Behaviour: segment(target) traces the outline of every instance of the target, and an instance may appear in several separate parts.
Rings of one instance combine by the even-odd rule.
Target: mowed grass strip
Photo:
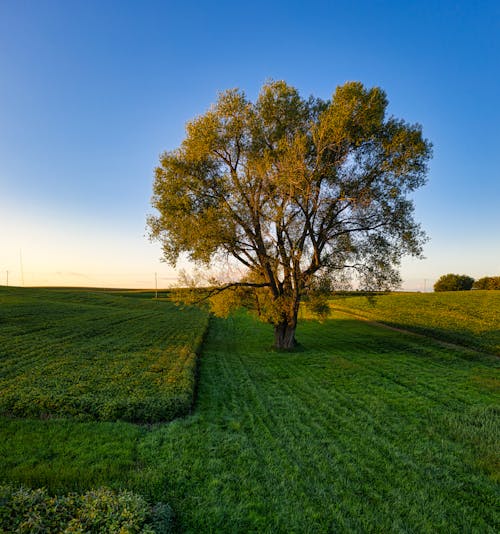
[[[372,299],[362,296],[341,296],[333,298],[330,302],[332,309],[353,312],[367,318],[393,326],[433,336],[440,339],[500,355],[500,291],[473,291],[426,293],[394,293],[379,295]]]
[[[204,351],[197,408],[194,417],[174,422],[144,436],[137,451],[145,465],[155,466],[149,480],[164,480],[166,494],[163,499],[173,504],[184,532],[495,532],[500,528],[498,475],[499,418],[498,393],[474,379],[485,372],[499,380],[499,359],[475,354],[457,354],[434,343],[340,317],[321,325],[311,322],[301,324],[297,334],[305,349],[292,355],[264,349],[270,342],[270,329],[241,314],[227,321],[214,320]]]
[[[117,420],[148,423],[169,420],[188,412],[192,403],[195,384],[196,352],[199,348],[208,322],[207,314],[197,309],[180,310],[170,303],[154,301],[149,298],[131,298],[126,295],[98,292],[2,288],[0,294],[0,414],[17,417],[73,417],[82,419]]]

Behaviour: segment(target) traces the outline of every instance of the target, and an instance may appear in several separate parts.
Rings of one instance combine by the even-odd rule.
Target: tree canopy
[[[473,289],[484,290],[500,290],[500,276],[494,276],[488,277],[483,277],[475,281],[473,285]]]
[[[242,91],[234,89],[223,92],[209,111],[187,123],[185,138],[179,148],[163,153],[156,171],[152,204],[157,211],[148,221],[152,238],[161,240],[165,259],[174,265],[183,252],[193,262],[207,266],[224,260],[236,262],[245,268],[245,277],[223,288],[247,287],[254,289],[261,317],[275,326],[275,346],[289,348],[295,344],[295,331],[300,300],[306,291],[330,281],[335,285],[354,277],[362,289],[389,289],[401,282],[397,270],[402,255],[420,256],[425,236],[413,217],[413,204],[408,195],[424,184],[432,145],[422,137],[421,127],[386,115],[388,102],[384,91],[377,87],[368,89],[358,82],[349,82],[337,88],[330,100],[301,97],[296,89],[281,81],[271,81],[263,86],[255,102],[251,102]]]
[[[437,281],[434,285],[434,292],[451,291],[456,291],[471,290],[474,283],[474,279],[467,275],[461,275],[450,273],[451,274],[442,275]]]

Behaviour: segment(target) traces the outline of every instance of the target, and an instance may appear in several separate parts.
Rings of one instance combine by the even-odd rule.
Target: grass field
[[[196,354],[207,326],[208,316],[197,309],[181,311],[168,302],[156,302],[139,294],[57,290],[0,288],[0,336],[1,356],[0,379],[0,413],[11,416],[36,417],[73,416],[81,419],[120,420],[139,422],[165,421],[186,413],[192,404],[195,381]]]
[[[498,532],[500,528],[499,402],[500,359],[470,350],[455,350],[426,339],[380,328],[338,313],[322,325],[308,320],[299,325],[298,335],[303,350],[292,354],[278,353],[269,348],[272,336],[270,329],[242,313],[225,320],[213,319],[202,351],[196,408],[191,416],[166,424],[139,426],[123,422],[115,423],[0,418],[0,481],[48,487],[51,492],[82,491],[101,485],[132,490],[153,501],[169,502],[177,517],[179,532]]]
[[[433,336],[437,338],[475,348],[500,355],[500,291],[463,291],[459,292],[429,293],[394,293],[377,296],[373,301],[363,296],[341,296],[331,300],[332,309],[348,311],[393,326]]]

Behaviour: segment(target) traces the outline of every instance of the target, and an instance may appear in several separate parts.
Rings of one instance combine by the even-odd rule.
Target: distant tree
[[[492,290],[500,290],[500,275],[495,277],[484,277],[479,279],[475,281],[473,285],[473,289]]]
[[[434,291],[438,292],[443,291],[458,291],[469,290],[473,287],[474,279],[469,276],[465,275],[451,274],[442,275],[434,285]]]
[[[155,174],[153,205],[159,214],[148,219],[151,238],[161,240],[165,259],[174,265],[182,252],[196,263],[207,266],[226,261],[238,263],[247,270],[243,278],[212,288],[212,296],[219,299],[222,290],[249,288],[254,291],[260,317],[274,326],[276,348],[294,347],[300,298],[314,285],[316,277],[329,277],[333,280],[356,275],[362,289],[385,289],[395,287],[401,282],[397,268],[403,255],[420,256],[425,236],[413,218],[413,204],[408,195],[424,184],[432,146],[422,136],[421,128],[386,115],[387,101],[385,93],[379,88],[366,89],[360,82],[349,82],[337,88],[331,100],[303,99],[293,87],[280,81],[265,83],[255,103],[250,102],[240,90],[224,91],[210,110],[188,123],[186,137],[179,148],[163,154]],[[327,310],[320,298],[314,305],[322,315]]]

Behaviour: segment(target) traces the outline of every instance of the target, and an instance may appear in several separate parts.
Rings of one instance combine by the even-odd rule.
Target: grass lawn
[[[393,293],[377,296],[373,301],[363,296],[350,295],[337,297],[331,300],[332,308],[356,313],[364,317],[398,327],[433,336],[437,338],[493,353],[500,356],[500,291],[460,291],[456,292],[420,293]]]
[[[51,492],[83,490],[102,484],[138,492],[152,501],[168,501],[176,513],[179,532],[497,532],[500,528],[499,403],[500,359],[482,354],[445,348],[429,340],[391,331],[338,315],[323,324],[306,321],[299,326],[298,335],[304,350],[289,355],[268,348],[272,339],[271,329],[240,313],[226,320],[212,319],[201,360],[196,408],[190,417],[148,427],[117,423],[1,419],[0,480],[47,486]]]

